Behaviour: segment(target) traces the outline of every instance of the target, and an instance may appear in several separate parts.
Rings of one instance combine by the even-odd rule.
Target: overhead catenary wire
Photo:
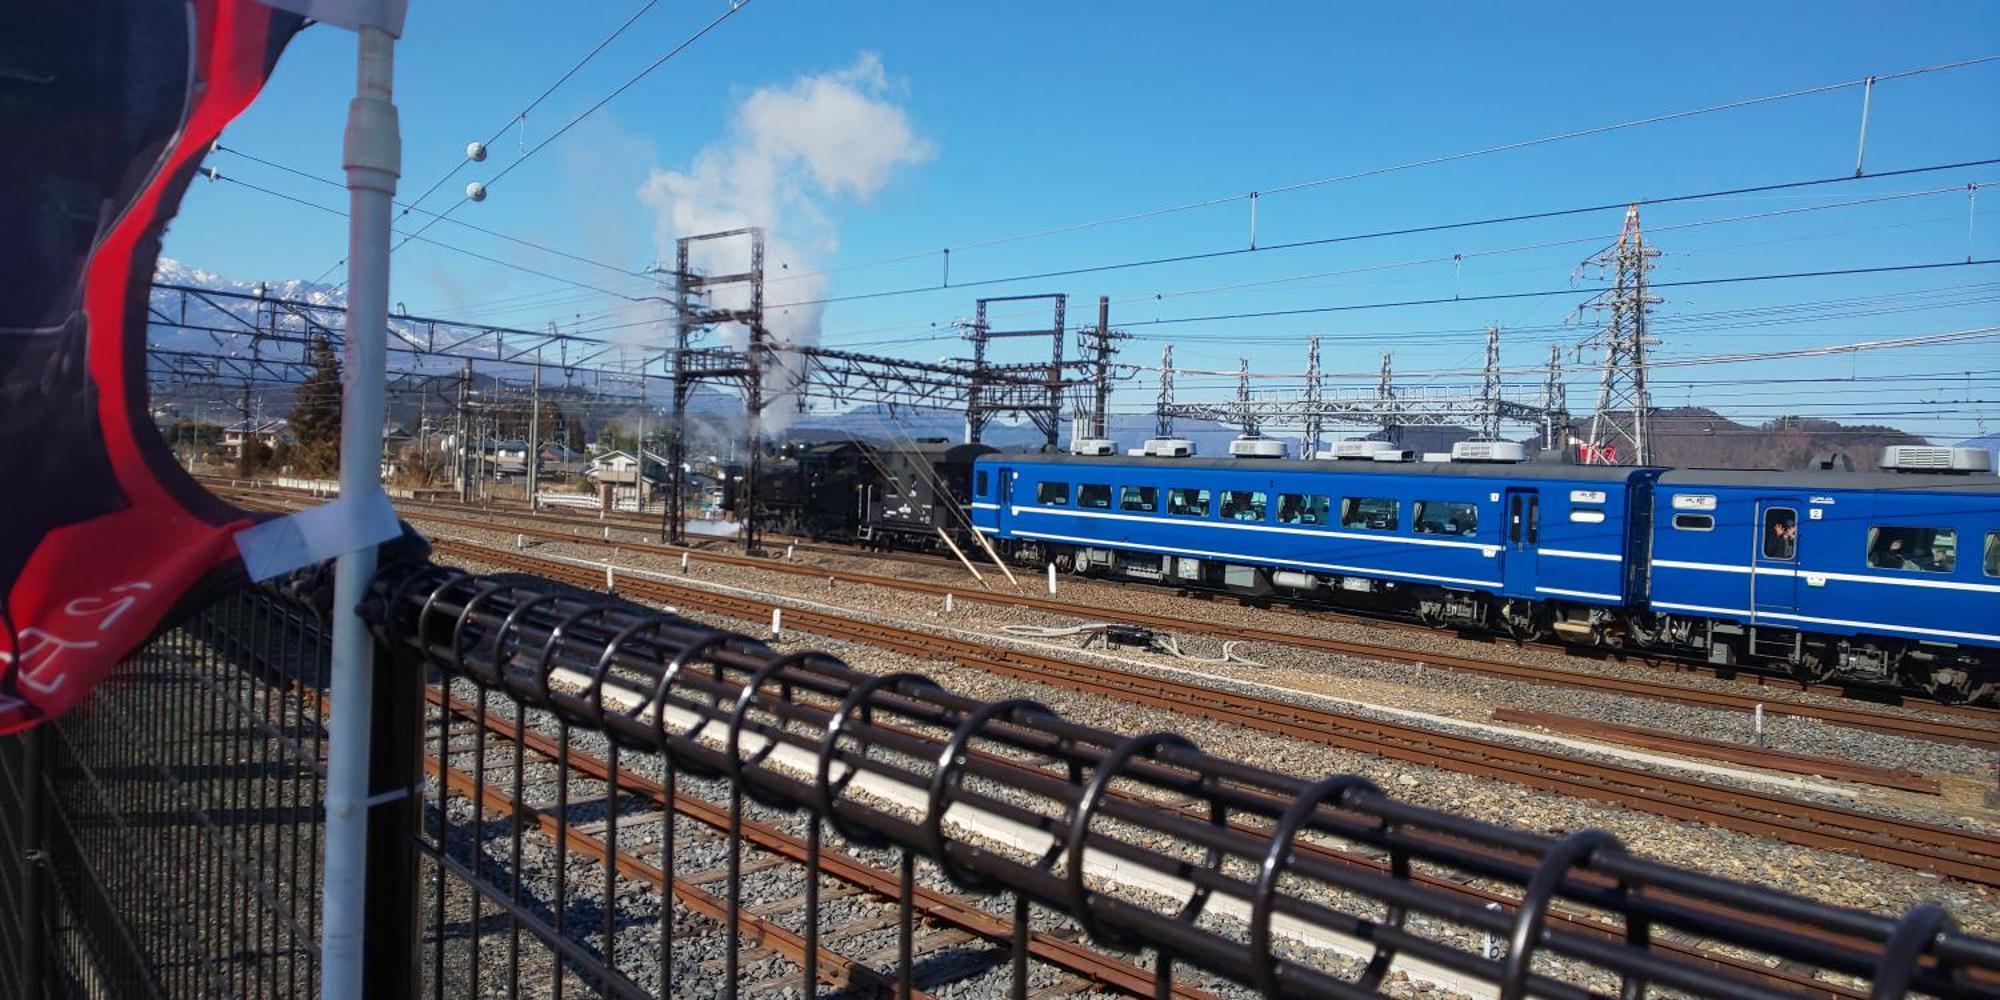
[[[1755,97],[1621,121],[1323,177],[1265,187],[1168,206],[1108,216],[1092,220],[968,242],[953,243],[940,250],[927,250],[813,271],[805,271],[774,278],[774,282],[902,262],[1093,229],[1329,185],[1646,126],[1805,97],[1877,85],[1884,82],[1962,69],[2000,61],[2000,55],[1990,55],[1876,74]]]
[[[1790,190],[1986,166],[2000,163],[1999,156],[1861,175],[1848,174],[1667,196],[1639,197],[1582,206],[1328,236],[1252,246],[1238,246],[970,280],[798,300],[766,306],[773,309],[877,299],[1076,276],[1174,264],[1271,253],[1393,237],[1417,235],[1558,218],[1638,207],[1654,206],[1783,190]]]
[[[731,0],[729,7],[617,87],[519,155],[484,183],[488,189],[576,126],[694,44],[749,5],[752,0]],[[651,6],[651,1],[596,48],[532,103],[538,103],[625,29]],[[445,219],[470,200],[470,195],[462,197],[443,212],[434,214],[428,222],[393,247],[392,252]],[[461,159],[450,172],[411,204],[412,209],[456,174],[466,161]],[[524,109],[493,135],[495,140],[527,113]],[[321,274],[315,283],[324,281],[327,275],[345,263],[344,258]]]

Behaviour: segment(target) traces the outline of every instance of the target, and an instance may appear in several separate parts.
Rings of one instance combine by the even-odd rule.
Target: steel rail
[[[919,657],[947,659],[973,668],[1210,719],[1329,746],[1632,807],[1671,818],[1715,824],[1738,832],[1770,836],[1802,846],[1846,851],[1909,868],[1933,871],[1985,885],[2000,885],[2000,838],[1961,830],[1678,777],[1654,771],[1552,755],[1479,738],[1450,735],[1338,711],[1065,659],[787,606],[791,627],[834,638],[847,638]],[[763,619],[779,604],[663,582],[628,573],[619,585],[629,594],[753,622]],[[596,583],[592,573],[575,565],[463,542],[438,542],[438,551],[587,586]]]
[[[1415,663],[1525,682],[1652,699],[1744,713],[1757,709],[1885,734],[2000,750],[2000,711],[1978,707],[1924,705],[1920,708],[1969,715],[1971,722],[1919,718],[1845,705],[1819,705],[1753,694],[1703,690],[1665,682],[1616,677],[1438,652],[1419,652],[1390,646],[1295,633],[1284,630],[1206,622],[1194,623],[1172,615],[1119,609],[1103,615],[1126,623],[1173,631],[1193,630],[1220,639],[1263,642],[1390,662]],[[605,546],[670,557],[689,552],[716,563],[940,596],[951,593],[956,599],[1077,616],[1091,611],[1072,602],[1002,591],[984,591],[921,580],[801,565],[722,552],[695,550],[644,541],[606,540],[545,527],[508,526],[424,513],[419,519],[471,530],[506,531],[546,541]],[[1433,630],[1428,626],[1334,612],[1344,620]]]

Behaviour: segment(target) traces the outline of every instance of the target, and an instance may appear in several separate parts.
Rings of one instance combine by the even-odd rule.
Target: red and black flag
[[[207,493],[176,464],[149,414],[145,356],[149,291],[163,232],[210,144],[258,92],[303,18],[250,0],[21,0],[0,10],[0,732],[14,732],[63,711],[175,612],[244,577],[234,537],[255,519]]]

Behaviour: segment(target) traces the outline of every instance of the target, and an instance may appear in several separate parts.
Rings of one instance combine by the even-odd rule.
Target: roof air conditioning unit
[[[1911,472],[1980,473],[1992,471],[1991,455],[1983,449],[1973,448],[1934,446],[1896,445],[1883,447],[1878,464],[1882,469]]]
[[[1428,463],[1449,463],[1453,458],[1452,452],[1424,452],[1421,457],[1421,461]]]
[[[1087,438],[1077,438],[1072,440],[1070,451],[1074,455],[1097,456],[1104,456],[1115,455],[1117,451],[1115,442],[1109,439]]]
[[[1232,440],[1229,447],[1230,455],[1236,458],[1286,458],[1287,446],[1283,440],[1259,437],[1245,437]]]
[[[1366,460],[1378,452],[1395,450],[1394,445],[1389,442],[1364,439],[1343,439],[1334,442],[1334,448],[1326,455],[1335,459],[1351,459]]]
[[[1389,448],[1391,449],[1377,451],[1369,456],[1370,460],[1378,462],[1409,462],[1414,461],[1416,457],[1415,453],[1409,450]]]
[[[1153,438],[1145,441],[1140,450],[1141,455],[1152,457],[1192,457],[1195,453],[1195,444],[1191,440],[1170,438]]]
[[[1461,441],[1452,446],[1450,456],[1451,461],[1474,462],[1512,463],[1526,461],[1528,456],[1525,446],[1518,442],[1496,441]]]

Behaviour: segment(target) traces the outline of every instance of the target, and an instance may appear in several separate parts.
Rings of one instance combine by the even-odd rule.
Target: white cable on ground
[[[1241,657],[1235,653],[1235,648],[1241,644],[1241,640],[1223,641],[1221,657],[1210,658],[1187,654],[1180,649],[1177,637],[1170,634],[1154,633],[1152,645],[1159,651],[1182,661],[1205,665],[1232,664],[1261,668],[1267,664]],[[1026,638],[1057,638],[1083,634],[1098,635],[1123,623],[1095,622],[1072,626],[1042,626],[1019,624],[1002,625],[999,630],[1004,634]]]

